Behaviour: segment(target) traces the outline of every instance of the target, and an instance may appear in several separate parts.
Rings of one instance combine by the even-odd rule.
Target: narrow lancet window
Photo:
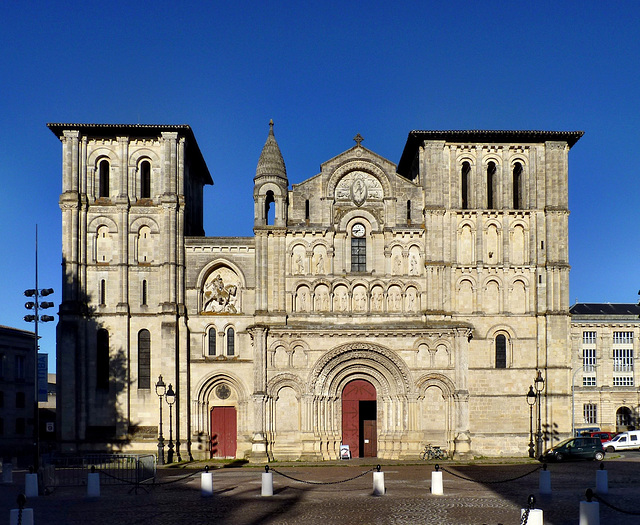
[[[469,181],[471,169],[469,162],[465,162],[462,164],[461,175],[461,205],[462,209],[469,209]]]
[[[522,209],[522,174],[523,170],[521,162],[516,162],[513,169],[513,209]]]
[[[495,206],[495,199],[496,165],[494,162],[489,162],[487,168],[487,209],[493,209]]]
[[[143,199],[151,197],[151,167],[150,162],[145,160],[140,164],[141,188],[141,193],[140,195]]]
[[[106,159],[99,162],[99,197],[109,197],[109,184],[110,168],[109,163]]]
[[[506,363],[507,359],[506,352],[506,338],[503,334],[498,334],[495,339],[495,360],[496,358],[495,367],[498,368],[506,368]]]

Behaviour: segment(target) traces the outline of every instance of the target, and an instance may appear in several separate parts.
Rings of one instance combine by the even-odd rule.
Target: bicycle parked
[[[425,460],[432,460],[449,459],[445,450],[438,446],[432,446],[431,444],[427,444],[424,449],[420,454],[420,459]]]

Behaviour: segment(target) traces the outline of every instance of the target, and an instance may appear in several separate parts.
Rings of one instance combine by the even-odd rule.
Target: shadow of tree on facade
[[[96,319],[97,310],[104,306],[91,306],[102,302],[80,291],[80,284],[70,273],[65,273],[63,279],[63,300],[60,306],[57,333],[56,361],[57,365],[57,397],[58,447],[59,451],[119,452],[126,448],[136,433],[157,433],[157,427],[147,429],[130,420],[128,409],[130,391],[134,383],[131,377],[129,366],[130,357],[126,349],[112,345],[115,329]],[[67,263],[63,258],[63,269]]]

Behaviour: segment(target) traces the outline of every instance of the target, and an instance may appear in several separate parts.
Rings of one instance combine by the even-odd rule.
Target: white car
[[[619,434],[609,441],[607,441],[602,444],[605,451],[610,452],[624,450],[640,449],[640,431],[627,431]]]

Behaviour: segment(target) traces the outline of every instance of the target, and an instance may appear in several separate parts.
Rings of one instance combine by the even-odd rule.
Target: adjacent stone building
[[[639,424],[640,394],[638,376],[634,362],[640,342],[640,306],[636,304],[588,303],[576,303],[570,309],[572,316],[572,342],[571,353],[573,368],[572,387],[572,409],[574,429],[593,427],[599,427],[603,430],[617,432],[637,429]]]
[[[568,239],[568,152],[583,133],[543,131],[411,131],[397,165],[364,147],[358,134],[353,147],[322,163],[319,172],[292,185],[271,124],[254,176],[254,235],[250,237],[205,237],[202,224],[203,188],[213,182],[192,131],[188,126],[48,124],[62,142],[63,297],[58,328],[58,408],[61,443],[67,450],[105,446],[154,450],[158,436],[159,400],[154,386],[160,373],[177,394],[171,431],[180,457],[247,457],[251,459],[337,459],[341,443],[349,445],[353,456],[414,459],[427,442],[446,447],[453,455],[526,455],[529,436],[528,388],[540,370],[545,381],[540,416],[546,440],[571,432],[571,386]],[[168,407],[164,404],[164,432],[166,442]]]

